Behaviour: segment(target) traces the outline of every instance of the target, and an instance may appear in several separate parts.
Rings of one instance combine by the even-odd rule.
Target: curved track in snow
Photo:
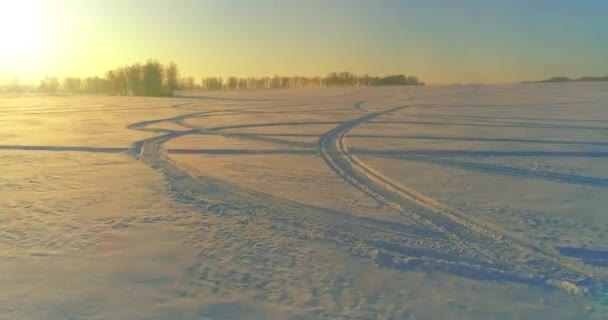
[[[367,258],[379,265],[404,270],[439,271],[474,279],[504,282],[517,282],[540,286],[558,287],[581,292],[605,291],[606,282],[590,275],[577,260],[562,256],[554,250],[528,240],[517,238],[497,226],[487,226],[472,219],[468,216],[387,177],[365,163],[349,151],[346,138],[351,129],[381,116],[405,110],[409,106],[403,105],[376,112],[367,111],[364,116],[343,122],[320,137],[317,145],[320,156],[334,173],[351,185],[381,204],[399,211],[405,218],[405,223],[400,224],[372,218],[365,218],[280,198],[215,179],[194,174],[192,170],[171,159],[163,145],[172,139],[193,134],[231,134],[220,132],[224,129],[248,127],[244,124],[217,128],[199,128],[187,124],[188,119],[238,112],[245,108],[189,113],[168,118],[144,121],[129,125],[128,129],[155,132],[158,136],[133,143],[129,153],[165,175],[168,189],[176,200],[194,205],[207,211],[222,214],[228,211],[270,221],[280,225],[286,235],[307,239],[313,231],[315,241],[332,243],[357,256]],[[156,129],[153,125],[166,122],[181,126],[185,130]],[[192,108],[193,102],[175,106]],[[362,110],[362,102],[357,102],[354,107]]]
[[[530,277],[530,282],[543,282],[561,285],[588,285],[594,281],[587,277],[579,268],[563,258],[550,248],[543,248],[541,244],[515,238],[502,229],[487,227],[473,220],[465,214],[442,204],[435,199],[424,195],[409,187],[402,185],[383,175],[353,155],[348,149],[346,141],[347,133],[355,127],[380,116],[405,109],[408,106],[401,106],[370,114],[344,123],[322,135],[318,142],[320,154],[329,167],[339,176],[354,187],[380,203],[398,209],[414,223],[420,224],[445,235],[456,242],[460,243],[459,247],[467,247],[479,254],[483,261],[502,266],[504,270],[517,270],[521,273],[525,269],[536,276]],[[535,266],[528,262],[533,258]],[[496,280],[502,280],[496,273]],[[526,261],[522,261],[520,257],[526,257]],[[401,262],[393,260],[397,265]]]

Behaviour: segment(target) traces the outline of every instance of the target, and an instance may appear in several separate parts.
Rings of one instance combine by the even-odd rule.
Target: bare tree
[[[70,91],[68,92],[74,93],[79,92],[81,89],[82,81],[80,78],[76,77],[65,77],[63,81],[63,87],[64,89]]]
[[[143,83],[144,95],[149,96],[161,96],[163,93],[163,67],[158,61],[154,60],[148,60],[145,65],[143,65],[142,73],[143,75]]]
[[[56,94],[59,88],[59,81],[57,77],[51,77],[45,76],[45,77],[41,82],[39,87],[40,91],[48,93],[52,95]]]
[[[143,85],[142,66],[139,64],[133,64],[133,65],[125,67],[125,71],[126,77],[127,87],[131,94],[135,96],[143,95]]]
[[[118,95],[119,93],[118,79],[116,73],[112,70],[106,72],[107,87],[107,91],[111,94],[114,95]]]
[[[177,65],[173,62],[170,62],[166,69],[166,74],[165,72],[166,77],[167,95],[169,96],[173,96],[174,92],[177,88],[179,84],[179,73]]]
[[[105,79],[98,77],[90,77],[85,79],[83,83],[84,89],[85,92],[98,94],[99,93],[107,93],[108,84],[106,79]]]

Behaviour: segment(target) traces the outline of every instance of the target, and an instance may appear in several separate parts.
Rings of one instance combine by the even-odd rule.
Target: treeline
[[[90,77],[82,79],[77,77],[66,77],[61,81],[55,77],[46,77],[40,83],[39,90],[49,93],[56,94],[60,88],[64,91],[75,93],[79,92],[84,93],[143,96],[173,96],[176,90],[223,90],[299,88],[320,87],[378,86],[389,85],[425,85],[417,77],[401,75],[382,77],[365,75],[361,76],[347,72],[331,73],[324,77],[283,76],[265,77],[203,77],[198,84],[194,77],[180,77],[178,66],[172,62],[166,66],[155,60],[149,60],[144,64],[138,63],[114,69],[106,72],[104,77]]]
[[[210,90],[226,90],[249,89],[268,89],[291,88],[326,87],[374,86],[389,85],[424,85],[424,83],[419,81],[417,77],[401,75],[396,75],[384,77],[375,77],[367,75],[360,76],[347,72],[333,72],[324,77],[309,77],[297,76],[287,77],[283,76],[265,77],[230,77],[226,78],[216,77],[206,77],[202,79],[201,85],[201,89]]]
[[[99,94],[100,93],[115,95],[152,96],[173,96],[175,91],[179,86],[179,71],[177,65],[172,62],[165,66],[155,60],[149,60],[144,64],[137,63],[107,71],[104,77],[90,77],[82,79],[77,77],[66,77],[61,84],[58,78],[54,77],[46,77],[40,83],[39,90],[53,94],[57,93],[60,87],[65,91],[74,93],[78,92]]]
[[[28,90],[29,89],[31,89],[29,85],[22,85],[20,82],[19,78],[15,77],[13,77],[13,78],[9,80],[4,82],[0,82],[0,92],[13,93],[17,94]]]
[[[562,77],[564,76],[560,77],[555,77],[548,79],[539,81],[535,81],[535,82],[540,83],[547,83],[568,82],[604,82],[608,81],[608,76],[602,77],[594,77],[590,76],[582,77],[574,79],[567,77]]]

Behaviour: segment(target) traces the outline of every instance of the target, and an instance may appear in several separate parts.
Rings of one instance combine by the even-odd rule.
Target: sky
[[[154,58],[164,63],[175,60],[184,76],[223,76],[324,75],[333,71],[348,71],[359,74],[381,75],[398,74],[414,75],[429,83],[500,83],[542,79],[554,76],[608,75],[608,1],[600,0],[333,0],[56,0],[0,0],[0,79],[19,77],[22,82],[35,81],[44,76],[83,76],[102,75],[109,69]]]

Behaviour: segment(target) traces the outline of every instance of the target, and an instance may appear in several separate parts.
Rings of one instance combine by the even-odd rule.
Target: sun
[[[0,0],[0,64],[4,66],[11,66],[13,69],[22,70],[33,67],[41,56],[48,40],[45,36],[45,29],[40,8],[36,3],[29,1],[22,1]]]
[[[28,2],[12,1],[0,1],[0,39],[2,46],[2,51],[15,51],[21,53],[37,47],[42,43],[42,25],[37,11],[34,5]]]

